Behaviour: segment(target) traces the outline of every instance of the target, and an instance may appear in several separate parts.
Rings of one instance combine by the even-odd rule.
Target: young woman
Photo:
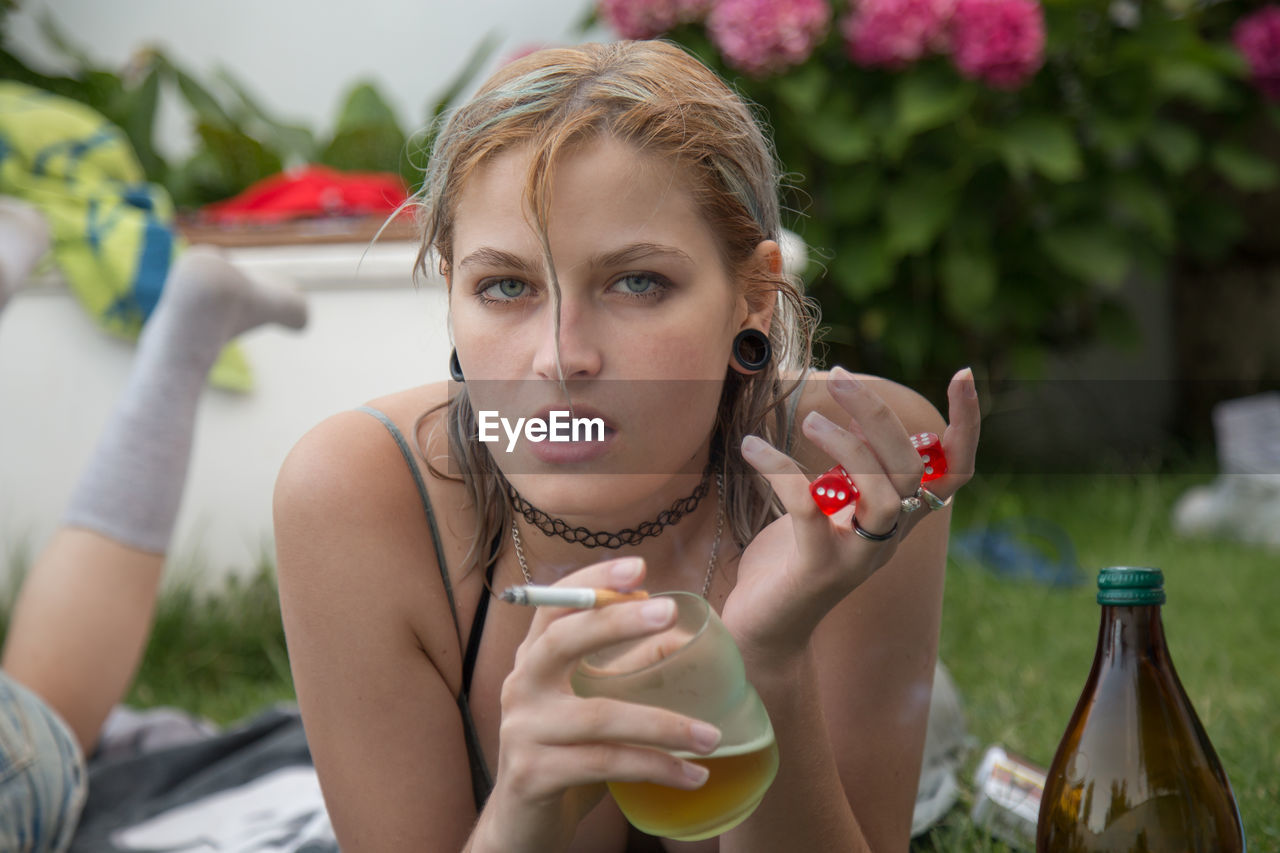
[[[662,848],[629,828],[601,783],[629,779],[695,789],[706,772],[671,752],[713,753],[720,732],[694,720],[646,706],[574,697],[568,676],[584,652],[661,629],[674,617],[661,602],[628,603],[587,611],[524,608],[491,601],[494,590],[521,583],[702,592],[732,632],[771,717],[781,758],[777,779],[752,817],[717,839],[666,848],[733,851],[905,849],[921,760],[940,618],[949,512],[916,507],[923,465],[908,436],[926,430],[942,435],[951,473],[930,483],[931,498],[948,499],[970,477],[979,416],[971,375],[961,370],[949,389],[951,426],[917,393],[883,380],[809,371],[811,318],[796,285],[781,273],[776,167],[749,110],[716,75],[670,44],[637,42],[541,51],[503,68],[454,114],[437,140],[422,196],[423,264],[436,262],[448,285],[456,383],[412,389],[329,419],[304,437],[285,463],[276,490],[276,527],[282,607],[300,706],[335,831],[344,850],[615,851]],[[481,416],[544,417],[558,408],[604,422],[603,441],[479,440]],[[862,493],[856,505],[827,518],[809,496],[809,479],[840,462]]]

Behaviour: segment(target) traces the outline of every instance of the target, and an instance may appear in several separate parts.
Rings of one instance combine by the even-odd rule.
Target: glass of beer
[[[656,634],[610,646],[583,658],[570,680],[577,696],[605,697],[665,708],[718,726],[723,738],[713,755],[675,754],[709,769],[708,779],[700,789],[690,791],[650,783],[608,782],[609,791],[628,820],[644,833],[689,842],[719,835],[746,819],[757,807],[776,775],[779,760],[773,730],[761,699],[746,678],[744,663],[730,634],[706,600],[691,592],[658,593],[676,602],[677,618],[672,627]]]

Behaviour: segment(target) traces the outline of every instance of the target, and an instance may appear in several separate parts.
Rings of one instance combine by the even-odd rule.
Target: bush
[[[819,254],[808,275],[829,327],[828,340],[844,362],[913,381],[947,376],[960,363],[984,365],[993,378],[1035,376],[1045,352],[1099,338],[1132,343],[1137,328],[1118,291],[1133,276],[1167,282],[1171,267],[1185,257],[1212,264],[1224,258],[1246,233],[1239,197],[1276,190],[1280,169],[1260,152],[1280,127],[1280,73],[1280,7],[1167,0],[1142,4],[1129,0],[862,0],[853,7],[827,0],[648,0],[601,3],[596,14],[625,36],[665,35],[716,68],[765,113],[789,179],[788,206],[799,214],[793,226]]]

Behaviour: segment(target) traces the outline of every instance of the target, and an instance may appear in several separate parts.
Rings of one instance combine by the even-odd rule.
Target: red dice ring
[[[844,468],[838,464],[824,473],[810,483],[809,490],[816,504],[824,514],[830,516],[851,503],[856,501],[859,493]]]
[[[947,461],[944,454],[941,441],[937,434],[926,432],[916,434],[911,436],[911,442],[919,454],[924,464],[924,471],[921,479],[921,483],[927,483],[946,474],[948,469]]]
[[[816,504],[824,514],[830,516],[857,500],[859,493],[843,466],[836,465],[810,483],[809,490]],[[921,485],[946,475],[948,467],[939,436],[934,433],[925,432],[912,435],[910,441],[920,456],[924,466]],[[930,507],[935,508],[932,501]]]

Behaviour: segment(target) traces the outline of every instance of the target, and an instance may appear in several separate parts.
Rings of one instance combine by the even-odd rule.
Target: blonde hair
[[[541,242],[554,301],[560,298],[548,241],[549,189],[558,159],[576,145],[607,135],[679,164],[687,186],[717,240],[726,270],[742,284],[753,310],[771,298],[776,300],[769,334],[774,357],[762,371],[747,377],[728,368],[713,434],[712,458],[723,466],[727,523],[735,540],[742,546],[781,511],[768,485],[735,451],[749,432],[777,445],[787,439],[786,400],[799,381],[784,382],[784,371],[800,377],[809,366],[817,311],[793,278],[750,263],[761,240],[780,240],[779,173],[771,146],[746,104],[710,69],[674,45],[660,41],[638,41],[541,50],[497,70],[472,99],[453,112],[435,140],[421,192],[415,201],[423,233],[416,269],[425,273],[433,250],[444,274],[453,264],[454,215],[459,194],[476,169],[500,152],[523,145],[533,152],[524,190]],[[464,386],[447,404],[451,459],[472,495],[477,510],[473,542],[464,560],[466,572],[490,562],[489,544],[508,530],[512,517],[506,482],[484,443],[477,442],[474,412]],[[449,477],[428,462],[433,476]]]

